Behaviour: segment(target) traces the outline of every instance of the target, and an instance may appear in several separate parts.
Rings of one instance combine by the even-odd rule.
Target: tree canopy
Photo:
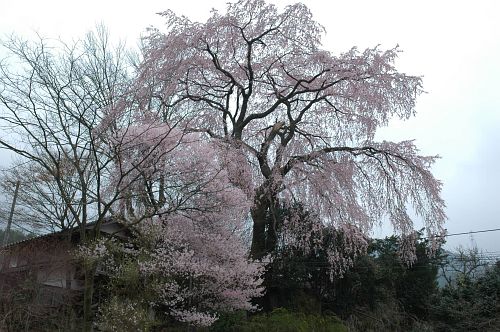
[[[375,141],[376,130],[393,118],[407,119],[415,114],[415,99],[422,91],[422,78],[399,73],[394,65],[399,49],[381,50],[377,47],[360,51],[354,48],[338,55],[321,48],[323,29],[304,4],[289,5],[280,12],[275,6],[262,0],[242,0],[228,5],[226,13],[215,11],[205,23],[193,22],[170,11],[162,12],[168,23],[166,32],[155,30],[145,39],[144,58],[136,85],[144,101],[140,111],[165,122],[184,120],[186,130],[204,133],[208,139],[217,140],[233,153],[234,183],[244,189],[253,203],[250,209],[253,223],[252,256],[258,259],[274,249],[277,223],[286,224],[284,220],[277,220],[275,211],[281,204],[290,205],[299,202],[320,217],[322,222],[340,228],[350,225],[349,234],[362,233],[366,234],[385,217],[389,219],[396,233],[405,236],[413,232],[414,215],[423,220],[429,236],[441,232],[445,218],[443,201],[440,196],[441,183],[429,172],[436,157],[420,156],[412,140],[400,142]],[[357,247],[365,246],[361,240]]]
[[[376,140],[376,132],[393,118],[405,120],[415,115],[415,100],[422,92],[422,78],[398,72],[395,63],[399,49],[353,48],[337,55],[321,47],[323,29],[304,4],[288,5],[282,10],[262,0],[242,0],[228,4],[226,12],[213,11],[207,22],[193,22],[168,10],[160,14],[167,20],[166,30],[154,29],[143,39],[142,57],[136,67],[127,62],[125,50],[111,47],[104,29],[73,45],[60,44],[54,49],[42,38],[37,44],[14,38],[5,44],[11,57],[0,64],[0,126],[14,134],[0,136],[0,146],[17,153],[21,160],[7,181],[23,176],[31,183],[21,189],[20,200],[59,229],[80,226],[80,238],[90,251],[85,264],[84,330],[91,330],[94,278],[99,266],[98,238],[100,225],[110,216],[135,232],[136,237],[113,254],[125,259],[116,263],[117,275],[133,261],[142,281],[155,280],[157,288],[144,286],[139,289],[158,293],[140,303],[131,295],[109,299],[108,308],[125,309],[119,304],[142,304],[146,317],[151,303],[163,309],[170,318],[201,325],[211,324],[217,310],[250,309],[250,297],[260,295],[260,271],[254,261],[279,256],[280,251],[321,257],[331,281],[345,272],[369,247],[368,235],[374,227],[388,220],[400,240],[397,247],[405,263],[417,259],[415,221],[423,221],[431,251],[437,249],[445,218],[440,182],[430,172],[436,156],[422,156],[412,140],[393,142]],[[246,252],[243,240],[246,227],[251,228],[250,253]]]

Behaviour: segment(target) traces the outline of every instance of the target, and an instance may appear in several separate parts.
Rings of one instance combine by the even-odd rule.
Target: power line
[[[447,237],[461,235],[466,235],[478,233],[484,233],[489,232],[500,231],[500,228],[496,228],[494,229],[490,229],[473,231],[457,233],[448,234],[440,236],[441,235],[430,236],[433,237]]]
[[[464,235],[468,234],[481,233],[492,232],[496,231],[500,231],[500,228],[495,228],[497,229],[492,229],[482,230],[466,232],[460,233],[448,234],[447,236]]]

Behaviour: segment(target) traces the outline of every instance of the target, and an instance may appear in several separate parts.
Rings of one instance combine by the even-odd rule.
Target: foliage
[[[469,280],[474,280],[485,273],[485,268],[489,265],[490,261],[485,259],[484,253],[482,252],[475,246],[469,248],[465,248],[462,246],[457,247],[453,252],[449,252],[445,255],[441,265],[441,271],[440,275],[444,280],[444,284],[450,286],[458,282],[462,282],[464,279]]]
[[[368,249],[368,255],[358,259],[351,270],[347,272],[344,278],[335,281],[330,300],[326,305],[345,319],[353,331],[370,331],[393,330],[423,331],[432,329],[429,319],[431,312],[430,306],[434,297],[438,290],[437,283],[438,268],[442,258],[439,250],[435,256],[428,256],[429,243],[426,239],[422,239],[422,233],[418,233],[414,239],[416,250],[416,260],[409,267],[401,256],[400,246],[405,242],[395,236],[380,240],[373,240]]]
[[[53,290],[42,286],[30,277],[25,276],[14,285],[11,279],[3,277],[1,281],[6,283],[0,286],[0,329],[3,331],[69,331],[74,330],[74,324],[78,321],[72,304],[74,300],[70,294],[63,291]]]
[[[427,319],[429,314],[429,309],[430,301],[433,295],[437,290],[437,283],[438,267],[442,257],[439,250],[434,256],[429,256],[428,251],[429,251],[430,241],[426,239],[422,239],[422,233],[420,232],[414,241],[416,244],[416,254],[417,258],[415,262],[409,266],[404,264],[404,259],[400,257],[402,241],[394,237],[374,241],[372,250],[370,250],[371,254],[375,256],[375,260],[379,268],[376,279],[380,280],[383,285],[388,288],[394,290],[394,296],[399,302],[405,312],[421,319]]]
[[[457,276],[457,281],[447,285],[439,292],[432,307],[433,319],[438,331],[497,331],[500,327],[500,265],[498,262],[492,266],[487,267],[484,273],[474,278],[469,274],[464,274]]]
[[[176,197],[183,197],[182,204],[170,205],[170,198],[164,198],[165,205],[156,207],[162,215],[144,220],[137,224],[128,224],[129,229],[133,231],[134,236],[124,242],[106,238],[80,247],[76,255],[85,262],[93,262],[109,279],[109,299],[120,296],[124,303],[142,303],[165,321],[174,320],[198,326],[209,326],[216,320],[219,313],[238,309],[255,310],[249,299],[261,295],[261,264],[248,261],[248,252],[241,238],[247,209],[244,192],[230,184],[223,163],[219,164],[210,152],[210,148],[195,141],[194,145],[183,145],[189,149],[183,151],[173,150],[169,162],[163,164],[164,178],[176,179],[177,188],[181,188]],[[112,307],[112,303],[107,303],[104,307]],[[187,166],[181,170],[179,164]],[[142,208],[148,208],[146,203]]]
[[[410,209],[425,223],[427,236],[442,232],[445,218],[440,182],[429,172],[436,157],[420,155],[413,142],[375,142],[376,130],[394,118],[407,119],[414,115],[415,99],[422,91],[421,78],[400,73],[394,65],[399,49],[359,51],[355,48],[337,56],[321,48],[322,28],[304,4],[289,5],[281,12],[263,0],[241,0],[228,5],[226,13],[213,12],[205,23],[196,23],[167,11],[161,14],[167,21],[168,31],[153,30],[144,40],[143,60],[135,77],[123,59],[122,49],[110,50],[105,33],[91,34],[83,42],[54,51],[44,40],[34,44],[15,39],[5,45],[21,66],[0,65],[0,125],[18,135],[0,138],[0,146],[15,152],[26,161],[33,182],[20,198],[28,205],[33,201],[41,214],[50,212],[48,218],[58,228],[80,226],[85,272],[84,314],[85,330],[90,330],[94,271],[102,270],[110,277],[108,302],[102,307],[102,325],[115,312],[127,316],[128,304],[138,304],[137,329],[149,324],[149,311],[192,325],[211,325],[219,312],[254,308],[248,300],[261,294],[260,267],[249,259],[241,238],[247,221],[252,222],[251,259],[275,258],[266,275],[269,288],[289,276],[288,284],[298,295],[305,294],[306,301],[300,307],[316,305],[315,297],[335,302],[340,291],[334,280],[345,273],[367,249],[367,233],[384,218],[388,218],[400,237],[396,244],[384,243],[377,256],[365,258],[376,282],[368,288],[392,299],[414,284],[409,274],[389,264],[411,262],[418,258]],[[97,240],[101,223],[111,215],[137,234],[129,243]],[[282,311],[254,320],[255,326],[276,327],[296,318],[297,328],[313,328],[312,322],[324,319],[303,314],[291,318],[288,312]],[[402,297],[410,311],[420,315],[426,302]],[[86,226],[93,220],[94,231],[87,241]],[[436,240],[425,247],[433,252],[439,247]],[[18,164],[13,179],[24,171]]]
[[[409,316],[401,307],[398,303],[396,299],[392,299],[383,303],[379,303],[374,309],[358,309],[344,321],[351,332],[368,332],[391,331],[426,332],[430,332],[434,331],[433,325],[424,320],[420,320],[414,317]]]
[[[150,331],[153,326],[155,326],[155,321],[151,319],[147,306],[143,303],[133,302],[123,298],[113,297],[100,309],[99,321],[97,325],[100,331],[112,332],[131,331]]]
[[[270,310],[274,307],[281,306],[304,312],[317,312],[332,311],[350,322],[352,329],[365,330],[398,329],[408,329],[429,319],[431,302],[437,291],[436,277],[442,257],[439,252],[434,256],[429,256],[428,251],[431,244],[418,233],[413,239],[416,250],[416,259],[412,265],[407,265],[405,259],[401,257],[401,245],[407,245],[407,241],[394,236],[381,240],[370,240],[366,255],[357,255],[354,260],[353,266],[340,277],[331,278],[328,266],[328,257],[325,252],[326,245],[316,245],[309,251],[305,252],[291,246],[285,246],[274,257],[266,272],[265,284],[267,291],[261,303],[266,310]],[[323,241],[336,241],[338,247],[341,243],[342,234],[338,231],[336,235],[328,230],[329,236],[323,237]]]
[[[0,42],[6,56],[0,63],[0,128],[9,134],[0,136],[0,147],[15,153],[19,160],[7,173],[7,182],[14,180],[23,180],[19,192],[19,205],[29,221],[51,230],[79,228],[80,241],[85,242],[96,235],[105,219],[114,214],[114,206],[123,199],[124,191],[112,181],[126,177],[129,170],[121,173],[123,139],[114,139],[132,124],[126,116],[109,121],[109,114],[116,104],[129,99],[130,68],[125,60],[125,51],[122,46],[112,47],[106,30],[102,27],[70,45],[57,40],[40,38],[33,42],[14,36],[9,40]],[[94,268],[86,265],[83,308],[84,330],[91,331]],[[141,164],[142,160],[134,160],[135,165]],[[11,194],[9,186],[5,187],[7,194]],[[133,182],[129,176],[127,183]]]
[[[265,332],[269,331],[284,332],[306,332],[310,331],[339,332],[347,332],[347,328],[343,324],[336,316],[332,315],[305,314],[303,313],[291,312],[282,308],[278,308],[267,314],[259,314],[247,319],[240,313],[235,316],[222,319],[213,326],[210,330],[216,332],[228,331],[249,332]]]
[[[146,198],[126,201],[122,209],[123,215],[132,221],[131,227],[137,235],[126,247],[120,248],[120,256],[117,261],[106,262],[106,266],[116,267],[108,273],[117,281],[125,271],[139,271],[140,292],[146,302],[170,319],[201,326],[212,324],[217,318],[218,313],[238,309],[254,310],[249,300],[262,294],[260,283],[261,265],[248,261],[248,254],[241,237],[244,230],[249,206],[245,192],[231,183],[227,165],[223,159],[218,158],[219,146],[201,140],[198,133],[183,133],[173,128],[167,138],[161,133],[159,142],[154,130],[141,130],[141,144],[130,148],[128,154],[147,155],[153,146],[158,154],[146,160],[153,160],[133,169],[139,173],[147,175]],[[153,209],[158,216],[135,224],[132,217],[142,209],[146,211]],[[145,188],[130,186],[130,190],[140,196]],[[137,135],[130,132],[126,135]]]
[[[285,307],[297,311],[311,313],[321,313],[321,296],[330,289],[333,280],[339,278],[347,268],[346,264],[350,265],[368,244],[368,240],[361,236],[353,244],[353,231],[341,229],[336,229],[323,225],[318,217],[308,211],[299,203],[289,208],[274,209],[274,216],[268,216],[268,219],[285,220],[276,224],[288,226],[277,229],[277,234],[275,250],[270,254],[271,263],[266,266],[265,283],[266,293],[262,299],[256,300],[266,311],[278,307]],[[331,261],[331,256],[340,256],[344,258]],[[350,231],[350,235],[345,234]]]
[[[345,227],[346,236],[358,237],[359,232],[366,234],[386,215],[397,233],[405,237],[413,232],[413,221],[406,209],[411,206],[425,223],[428,235],[441,232],[445,218],[439,183],[429,171],[435,157],[420,156],[412,141],[394,142],[375,142],[376,129],[387,124],[391,118],[407,119],[414,114],[415,98],[422,91],[420,78],[399,73],[394,65],[398,49],[383,51],[373,47],[361,52],[354,48],[337,56],[321,48],[322,29],[304,4],[289,5],[279,12],[275,6],[262,0],[241,0],[230,4],[224,13],[214,11],[205,23],[194,22],[168,11],[161,14],[167,21],[167,31],[154,30],[145,40],[144,59],[136,85],[144,100],[140,113],[165,122],[183,122],[187,131],[203,133],[204,139],[215,141],[229,152],[233,182],[248,194],[253,225],[251,253],[254,258],[262,258],[274,249],[277,228],[288,225],[277,225],[278,219],[270,223],[268,217],[284,206],[289,207],[298,202],[317,215],[322,222],[338,229]],[[344,259],[333,247],[327,252],[331,265]],[[414,248],[408,247],[406,251],[410,254]]]

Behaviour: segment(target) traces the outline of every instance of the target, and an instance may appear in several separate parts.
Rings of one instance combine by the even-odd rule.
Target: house
[[[8,329],[15,330],[20,329],[29,330],[28,325],[35,326],[41,326],[39,320],[47,320],[47,317],[66,317],[72,315],[63,315],[61,311],[70,310],[78,310],[83,299],[84,278],[83,270],[74,257],[72,253],[80,241],[80,232],[78,227],[20,241],[0,248],[0,331],[2,331],[2,322],[17,322],[17,325]],[[126,237],[130,235],[129,231],[122,223],[108,219],[100,227],[101,233],[122,237]],[[86,228],[90,231],[95,227],[95,223],[88,224]],[[19,326],[19,321],[27,321],[23,326]],[[80,315],[76,311],[75,315]]]

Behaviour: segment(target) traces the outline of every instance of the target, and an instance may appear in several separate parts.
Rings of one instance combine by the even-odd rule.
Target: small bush
[[[150,331],[155,324],[154,320],[150,316],[147,309],[143,304],[114,297],[102,307],[101,307],[99,320],[97,325],[100,331],[112,332],[131,331],[138,331],[145,332]]]
[[[278,308],[267,314],[260,314],[246,320],[245,314],[240,312],[229,315],[223,316],[214,324],[210,330],[214,332],[266,332],[270,331],[277,332],[348,332],[347,328],[336,316],[330,315],[326,315],[308,314],[291,312],[282,308]]]

